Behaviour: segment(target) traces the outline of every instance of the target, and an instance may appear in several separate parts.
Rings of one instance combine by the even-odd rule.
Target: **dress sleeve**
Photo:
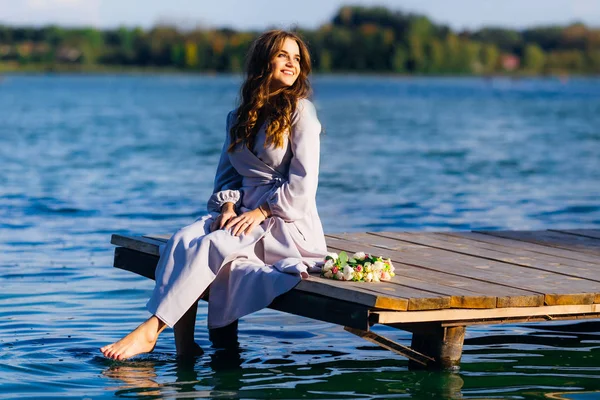
[[[237,207],[241,204],[242,194],[240,190],[242,181],[242,177],[233,166],[230,161],[228,152],[227,152],[230,142],[229,130],[232,123],[233,112],[230,112],[227,117],[226,130],[226,138],[222,150],[215,177],[213,193],[209,199],[207,205],[208,212],[220,212],[223,204],[227,202],[233,202]]]
[[[318,182],[321,125],[318,119],[314,105],[308,99],[304,99],[299,102],[296,115],[293,121],[290,135],[292,155],[288,179],[270,195],[267,201],[271,211],[272,215],[280,217],[286,221],[292,221],[305,218],[307,213],[316,200],[316,193]]]

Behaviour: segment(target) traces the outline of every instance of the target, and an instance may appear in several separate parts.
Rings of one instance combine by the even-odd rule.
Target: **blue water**
[[[10,76],[0,80],[0,398],[208,397],[265,398],[539,398],[559,392],[572,399],[600,398],[600,324],[592,322],[470,327],[467,331],[462,367],[459,373],[410,372],[405,359],[378,349],[332,325],[267,310],[249,316],[240,322],[241,351],[229,354],[211,350],[205,328],[206,306],[200,305],[196,338],[207,353],[193,364],[177,363],[171,332],[162,335],[154,353],[129,362],[106,361],[96,349],[122,336],[147,317],[144,307],[153,283],[113,267],[110,234],[168,233],[194,220],[205,208],[224,135],[225,115],[233,108],[240,81],[237,76]],[[315,103],[324,128],[318,208],[327,233],[340,231],[600,228],[600,79],[523,79],[348,77],[315,77]],[[397,341],[409,345],[410,335],[404,332],[378,328]]]

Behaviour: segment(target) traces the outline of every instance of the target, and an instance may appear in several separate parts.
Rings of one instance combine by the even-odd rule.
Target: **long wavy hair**
[[[237,119],[230,129],[230,145],[227,151],[232,152],[240,143],[252,150],[254,146],[256,135],[262,124],[267,121],[265,146],[283,147],[286,136],[290,131],[293,116],[299,99],[308,97],[311,93],[308,77],[311,71],[311,63],[310,56],[307,46],[297,34],[281,30],[270,30],[259,36],[250,47],[246,60],[246,77],[240,91],[239,105],[237,113]],[[300,73],[292,86],[280,88],[271,94],[270,89],[273,74],[272,64],[282,48],[287,38],[295,40],[300,50]]]

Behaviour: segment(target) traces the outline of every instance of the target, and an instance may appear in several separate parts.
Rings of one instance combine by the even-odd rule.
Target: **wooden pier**
[[[452,368],[459,366],[466,327],[470,325],[600,318],[600,230],[574,229],[572,230],[445,232],[436,233],[390,232],[328,234],[326,239],[330,251],[365,252],[391,258],[396,269],[396,275],[391,282],[372,283],[342,282],[322,278],[316,275],[302,281],[291,291],[277,298],[269,308],[344,326],[348,332],[409,358],[411,367]],[[158,246],[168,239],[168,235],[130,236],[113,235],[111,242],[116,245],[114,266],[153,279],[158,256]],[[413,332],[411,347],[403,346],[369,330],[375,323]]]

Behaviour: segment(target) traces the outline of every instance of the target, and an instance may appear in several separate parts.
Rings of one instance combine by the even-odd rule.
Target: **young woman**
[[[291,289],[303,278],[308,278],[307,270],[326,255],[326,244],[315,201],[318,179],[321,127],[313,105],[307,98],[311,92],[307,77],[311,70],[310,56],[306,46],[296,34],[275,29],[262,34],[253,44],[248,54],[246,79],[242,86],[239,107],[228,114],[226,126],[227,135],[215,176],[214,191],[208,202],[209,214],[175,233],[163,249],[156,271],[156,286],[147,306],[152,316],[121,340],[100,349],[106,357],[120,360],[153,350],[158,336],[166,326],[174,327],[177,355],[201,354],[202,350],[194,341],[194,329],[198,299],[210,285],[208,324],[210,330],[227,326],[243,316],[268,306],[273,299]]]

